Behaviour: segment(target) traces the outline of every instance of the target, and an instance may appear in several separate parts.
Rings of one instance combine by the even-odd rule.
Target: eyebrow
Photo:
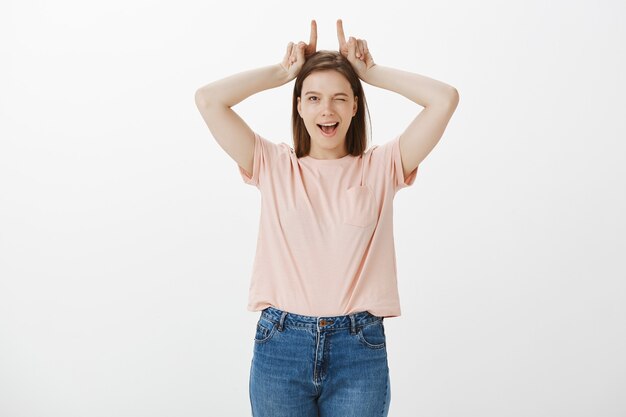
[[[314,91],[307,91],[309,92],[305,93],[305,96],[311,94],[322,95],[321,93]],[[337,96],[342,95],[348,97],[348,94],[341,92],[339,93],[334,94],[334,96]]]

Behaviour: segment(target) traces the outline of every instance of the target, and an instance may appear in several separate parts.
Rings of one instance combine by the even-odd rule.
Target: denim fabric
[[[365,311],[343,316],[316,317],[299,315],[268,307],[261,312],[256,328],[250,374],[249,391],[253,417],[386,417],[389,411],[390,399],[390,383],[383,318]]]

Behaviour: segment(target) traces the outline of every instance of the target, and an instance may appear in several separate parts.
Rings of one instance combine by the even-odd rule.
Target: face
[[[357,111],[357,103],[358,99],[353,93],[349,81],[340,73],[333,70],[326,70],[312,72],[303,82],[301,95],[298,99],[298,111],[303,120],[311,139],[311,147],[310,154],[314,157],[322,156],[327,157],[333,155],[337,157],[343,156],[347,151],[345,147],[345,137],[353,117]],[[322,125],[334,124],[334,127],[322,127]]]

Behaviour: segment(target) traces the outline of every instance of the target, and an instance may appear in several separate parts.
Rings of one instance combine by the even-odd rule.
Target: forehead
[[[302,89],[302,94],[306,94],[309,91],[316,91],[325,94],[333,94],[341,92],[348,94],[352,92],[350,84],[346,78],[339,72],[331,70],[326,70],[322,71],[317,71],[310,73],[303,82]]]

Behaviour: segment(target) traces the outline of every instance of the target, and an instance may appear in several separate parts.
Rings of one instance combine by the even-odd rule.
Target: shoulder
[[[268,139],[264,136],[256,132],[255,131],[255,136],[260,145],[264,152],[269,154],[273,156],[285,155],[289,155],[293,150],[290,145],[284,142],[278,142]]]
[[[392,159],[393,157],[394,148],[399,144],[399,135],[385,142],[373,144],[365,151],[364,156],[370,159],[378,161],[388,159]]]

